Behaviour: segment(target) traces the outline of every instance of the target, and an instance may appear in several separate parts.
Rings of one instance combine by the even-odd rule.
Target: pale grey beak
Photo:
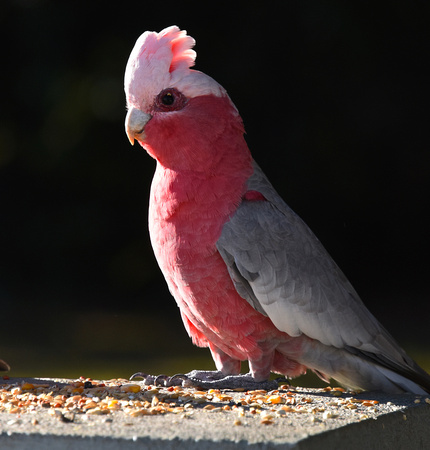
[[[152,117],[151,115],[143,112],[138,109],[134,108],[130,108],[127,114],[125,122],[125,130],[129,140],[133,146],[135,139],[143,142],[145,138],[144,129],[147,123]]]

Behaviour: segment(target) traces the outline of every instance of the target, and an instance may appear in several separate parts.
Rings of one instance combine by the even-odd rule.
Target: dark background
[[[183,328],[175,302],[168,293],[150,248],[147,226],[148,191],[155,164],[139,146],[130,147],[124,132],[125,104],[122,79],[128,56],[138,36],[147,29],[157,31],[175,23],[197,39],[197,68],[213,77],[225,87],[243,116],[252,153],[286,201],[309,224],[357,289],[368,307],[422,365],[430,371],[429,332],[430,169],[429,128],[429,3],[409,1],[356,2],[311,0],[276,2],[235,1],[225,2],[92,2],[41,0],[6,0],[0,8],[1,57],[0,80],[0,303],[1,310],[0,355],[14,367],[10,375],[117,377],[139,370],[166,372],[213,367],[208,350],[194,349]]]

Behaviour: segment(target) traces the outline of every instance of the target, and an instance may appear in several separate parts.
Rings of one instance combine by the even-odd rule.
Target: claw
[[[184,382],[186,382],[189,378],[187,375],[183,374],[176,374],[172,376],[166,381],[166,386],[170,387],[171,386],[184,386]]]
[[[144,385],[152,385],[168,387],[173,386],[178,386],[183,385],[184,380],[188,380],[188,376],[184,374],[176,374],[170,377],[170,376],[164,374],[156,375],[152,375],[142,372],[137,372],[130,377],[129,380],[134,380],[137,378],[141,378]]]
[[[138,372],[134,374],[129,378],[130,381],[135,379],[137,378],[141,378],[143,379],[143,383],[144,385],[148,385],[155,384],[154,381],[156,378],[155,376],[151,375],[142,372]]]
[[[166,382],[168,381],[169,377],[168,375],[161,374],[159,375],[154,377],[153,384],[157,385],[158,386],[166,386]]]
[[[137,372],[130,376],[129,380],[131,381],[137,378],[141,378],[145,380],[149,375],[145,373],[141,372]]]

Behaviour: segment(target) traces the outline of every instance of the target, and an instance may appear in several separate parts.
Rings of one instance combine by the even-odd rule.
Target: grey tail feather
[[[430,375],[426,372],[413,360],[405,354],[403,357],[403,364],[397,362],[389,359],[383,355],[380,355],[369,352],[363,351],[353,347],[347,346],[346,348],[349,352],[369,361],[385,369],[387,369],[411,381],[419,386],[428,393],[430,393]]]

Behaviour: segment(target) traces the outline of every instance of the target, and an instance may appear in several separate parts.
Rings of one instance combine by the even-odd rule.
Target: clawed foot
[[[145,385],[173,386],[192,387],[197,387],[205,389],[236,389],[253,390],[260,389],[268,391],[278,389],[278,383],[288,381],[283,377],[272,380],[256,381],[251,374],[244,374],[224,376],[220,371],[202,371],[194,370],[186,374],[177,374],[170,377],[166,375],[161,375],[155,376],[139,372],[132,375],[130,379],[142,378]]]
[[[188,377],[184,374],[178,374],[171,376],[166,375],[162,374],[157,376],[148,374],[142,372],[138,372],[134,374],[128,379],[133,380],[139,378],[143,378],[143,384],[148,385],[164,386],[168,387],[173,386],[182,386],[184,381]]]
[[[256,381],[250,373],[246,374],[230,375],[224,376],[221,372],[211,371],[198,371],[194,370],[187,374],[187,379],[182,386],[194,386],[206,389],[233,389],[256,390],[260,389],[268,391],[278,389],[278,383],[286,380],[283,376],[274,380],[270,380]]]

